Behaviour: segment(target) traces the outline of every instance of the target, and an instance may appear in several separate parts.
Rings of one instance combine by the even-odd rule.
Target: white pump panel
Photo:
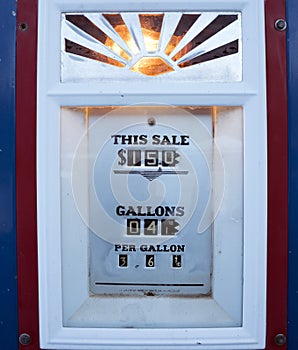
[[[182,349],[198,347],[205,349],[263,349],[265,344],[266,294],[266,134],[264,20],[264,3],[255,1],[156,2],[120,1],[107,2],[90,0],[85,2],[54,0],[39,2],[38,105],[37,151],[38,155],[38,209],[40,328],[41,347],[45,349]]]

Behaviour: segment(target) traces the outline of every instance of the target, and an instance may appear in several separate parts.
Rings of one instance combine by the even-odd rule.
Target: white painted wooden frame
[[[227,1],[168,1],[158,2],[148,0],[142,4],[135,0],[127,2],[116,0],[109,2],[89,0],[83,2],[62,0],[39,1],[38,99],[37,122],[37,135],[38,219],[39,275],[40,335],[41,347],[45,349],[100,349],[104,350],[147,349],[263,349],[265,344],[266,294],[266,209],[267,197],[266,158],[265,51],[264,28],[264,2],[259,0]],[[136,328],[132,329],[88,327],[84,326],[65,326],[63,319],[63,302],[62,263],[60,188],[60,106],[93,106],[108,105],[113,106],[149,103],[150,104],[214,106],[212,105],[243,106],[244,120],[244,221],[242,309],[242,321],[240,326],[228,327],[167,328]],[[241,11],[242,17],[243,81],[235,83],[213,83],[179,82],[179,91],[176,85],[167,83],[166,79],[153,87],[149,83],[139,82],[132,84],[118,83],[116,90],[113,81],[104,85],[80,83],[60,83],[60,28],[61,12],[130,11],[183,11]],[[222,270],[228,274],[228,264]]]

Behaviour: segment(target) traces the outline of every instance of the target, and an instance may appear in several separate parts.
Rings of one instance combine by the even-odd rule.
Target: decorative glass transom
[[[166,12],[162,13],[77,13],[62,14],[62,81],[79,79],[84,77],[84,71],[91,78],[99,77],[100,73],[104,73],[101,78],[113,75],[119,75],[127,78],[129,74],[148,76],[169,75],[182,71],[198,74],[204,80],[234,81],[241,80],[242,73],[241,46],[241,13],[217,13],[213,12],[191,13],[178,13]],[[200,72],[199,66],[204,67],[204,72]]]

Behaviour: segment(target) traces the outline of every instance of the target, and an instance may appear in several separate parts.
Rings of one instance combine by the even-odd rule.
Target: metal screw
[[[20,335],[19,338],[19,342],[20,344],[25,346],[30,344],[31,342],[31,336],[29,334],[25,333],[24,333]]]
[[[283,334],[278,334],[274,337],[274,341],[276,345],[281,346],[285,345],[286,343],[286,336]]]
[[[287,24],[286,20],[282,19],[278,19],[277,21],[276,19],[275,25],[275,29],[279,31],[285,31],[287,28]]]
[[[29,28],[28,24],[25,22],[21,22],[18,27],[20,31],[24,32],[28,30]]]
[[[148,123],[150,126],[154,126],[156,123],[156,121],[153,117],[148,119]]]

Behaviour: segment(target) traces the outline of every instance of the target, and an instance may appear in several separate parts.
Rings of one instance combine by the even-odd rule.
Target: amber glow
[[[154,76],[162,74],[173,71],[174,69],[161,58],[159,57],[142,57],[131,69],[132,71],[144,74],[150,76]]]
[[[115,30],[123,40],[134,55],[135,55],[139,52],[139,48],[137,46],[126,25],[118,25],[114,28]],[[122,53],[125,52],[121,47],[117,45],[119,50],[118,55],[122,56]],[[105,45],[109,47],[109,45],[113,44],[107,40],[105,44]],[[112,50],[115,51],[115,49]]]
[[[107,38],[105,42],[105,46],[112,50],[114,52],[119,56],[125,58],[123,59],[130,60],[131,58],[131,56],[125,51],[114,41],[108,37]]]
[[[159,43],[160,33],[150,30],[143,28],[142,29],[143,37],[146,51],[150,53],[155,52],[158,50]]]
[[[159,42],[162,26],[164,15],[165,14],[139,14],[139,18],[144,41],[145,48],[148,53],[152,53],[157,51],[159,46]]]
[[[135,64],[131,68],[132,71],[144,74],[150,76],[154,76],[170,72],[174,70],[171,66],[160,57],[156,57],[144,56]],[[160,33],[153,30],[142,28],[143,37],[145,48],[148,53],[156,52],[158,50],[160,35]],[[129,31],[125,25],[118,25],[114,27],[115,31],[119,34],[126,44],[129,49],[135,54],[139,52],[139,50],[134,40]],[[120,56],[123,57],[128,54],[118,45],[114,41],[109,38],[106,39],[105,45]],[[175,42],[167,44],[172,51],[175,46]],[[127,57],[130,59],[130,56]]]
[[[142,28],[142,30],[144,43],[146,51],[150,53],[155,52],[158,50],[160,35],[161,34],[154,31]],[[114,29],[124,41],[129,49],[131,50],[133,54],[138,54],[139,50],[135,42],[130,33],[125,25],[117,25]],[[130,56],[116,43],[108,37],[105,42],[105,46],[109,47],[109,48],[120,56],[126,59],[130,59]],[[175,46],[173,43],[172,48],[172,50]]]
[[[213,138],[217,137],[216,136],[217,115],[217,106],[213,106],[212,109],[212,128]]]
[[[183,37],[182,35],[180,36],[172,36],[172,37],[167,46],[165,50],[165,54],[168,55],[170,55],[174,49],[179,43]]]

